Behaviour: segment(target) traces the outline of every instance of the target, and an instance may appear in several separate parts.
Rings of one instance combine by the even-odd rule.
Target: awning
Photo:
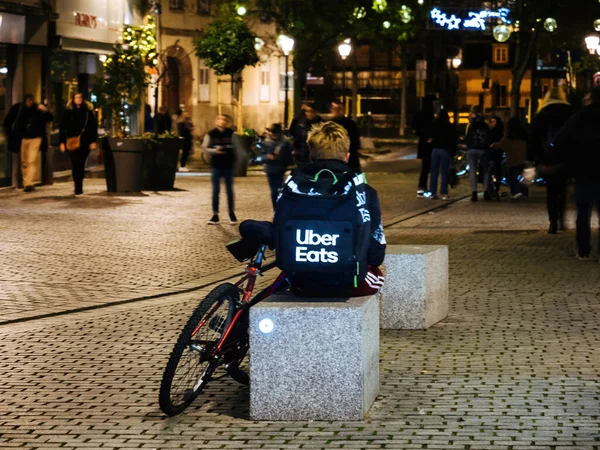
[[[79,52],[86,53],[109,54],[114,52],[113,44],[91,41],[77,39],[64,37],[61,40],[61,46],[62,50]]]

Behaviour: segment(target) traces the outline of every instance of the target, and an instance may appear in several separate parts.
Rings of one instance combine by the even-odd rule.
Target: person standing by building
[[[477,188],[478,182],[477,172],[478,166],[483,175],[484,197],[485,200],[491,200],[491,196],[489,192],[490,178],[489,156],[491,140],[490,126],[485,122],[482,107],[476,106],[472,108],[470,118],[471,123],[465,140],[468,148],[469,176],[472,193],[471,201],[475,202],[478,201],[478,192]]]
[[[83,192],[83,183],[85,172],[85,163],[90,152],[96,148],[98,135],[98,126],[92,103],[84,101],[82,93],[76,93],[67,105],[61,121],[59,132],[60,150],[63,152],[67,151],[72,164],[72,172],[75,188],[74,195],[81,195]]]
[[[434,107],[435,97],[431,95],[424,97],[421,111],[414,117],[413,124],[414,133],[419,139],[417,151],[417,158],[421,160],[421,170],[419,180],[417,195],[418,198],[427,198],[425,194],[427,190],[428,182],[428,177],[430,173],[432,153],[432,132],[434,117]]]
[[[590,260],[591,248],[591,219],[594,206],[600,210],[600,87],[595,87],[586,100],[588,105],[569,119],[564,126],[555,136],[551,145],[555,150],[557,160],[567,175],[573,177],[575,184],[575,195],[577,210],[576,235],[577,251],[577,258],[581,260]],[[600,239],[598,243],[600,251]]]
[[[26,94],[23,102],[13,105],[9,111],[4,121],[5,130],[9,151],[20,154],[20,164],[23,181],[24,191],[29,192],[33,191],[36,185],[41,183],[41,148],[43,137],[46,132],[46,124],[53,120],[53,116],[44,105],[35,103],[32,95]],[[18,169],[13,171],[13,178],[18,178]]]
[[[285,174],[292,159],[290,142],[286,140],[283,134],[283,130],[281,124],[276,123],[267,129],[267,138],[262,144],[262,153],[264,164],[264,170],[267,176],[268,181],[271,194],[271,198],[273,209],[275,209],[276,202],[279,190],[283,184]]]
[[[493,182],[488,191],[495,193],[497,200],[500,200],[500,189],[502,184],[503,174],[502,166],[504,153],[501,148],[494,148],[493,145],[490,149],[490,155],[491,167],[490,178]],[[504,137],[505,133],[504,121],[498,116],[492,116],[490,123],[490,140],[491,144],[501,141]]]
[[[208,222],[209,225],[216,225],[220,223],[219,218],[219,204],[220,184],[222,178],[225,182],[228,201],[228,210],[231,225],[237,223],[237,219],[234,210],[233,174],[233,170],[235,159],[235,154],[232,142],[232,137],[234,132],[231,126],[231,118],[226,115],[222,114],[217,116],[215,123],[215,128],[208,132],[205,137],[202,146],[204,152],[211,156],[212,203],[213,215]]]
[[[298,166],[309,162],[309,150],[307,142],[308,135],[314,125],[324,122],[322,118],[310,103],[304,103],[301,108],[301,112],[299,116],[295,117],[290,124],[289,133],[293,140],[293,156]]]
[[[347,165],[356,172],[360,171],[361,167],[359,154],[360,144],[360,135],[358,127],[354,121],[344,115],[344,108],[343,104],[335,101],[331,104],[332,121],[340,125],[345,128],[350,139],[350,155]]]
[[[159,135],[166,133],[171,131],[172,127],[171,117],[167,113],[166,107],[160,106],[155,117],[155,133]]]
[[[184,111],[180,116],[177,124],[177,128],[179,136],[183,139],[183,145],[179,171],[184,172],[188,172],[189,170],[186,166],[189,156],[192,150],[193,140],[193,132],[194,126],[192,122],[190,113]]]
[[[561,87],[553,87],[545,96],[532,124],[531,147],[532,155],[538,169],[538,173],[544,178],[546,185],[547,210],[550,223],[548,233],[555,234],[560,230],[565,231],[565,217],[566,195],[568,174],[565,168],[560,166],[557,152],[552,143],[556,135],[573,114],[573,109],[566,99],[566,92]]]
[[[437,192],[439,173],[441,167],[441,192],[442,200],[449,200],[449,194],[448,190],[449,180],[449,171],[452,160],[456,153],[457,147],[457,141],[456,130],[453,124],[450,123],[448,114],[446,110],[441,110],[438,115],[433,124],[432,131],[432,147],[431,178],[430,191],[433,199],[437,199]]]

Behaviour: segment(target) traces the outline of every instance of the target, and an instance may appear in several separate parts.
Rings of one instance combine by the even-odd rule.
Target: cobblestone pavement
[[[573,232],[548,237],[542,199],[538,194],[527,202],[456,203],[441,211],[416,217],[388,229],[390,243],[445,244],[450,248],[451,313],[448,319],[426,331],[388,331],[381,334],[381,392],[366,420],[357,422],[255,422],[248,420],[248,390],[226,379],[215,381],[185,414],[167,420],[157,409],[157,392],[161,373],[179,329],[206,290],[170,297],[0,327],[0,448],[52,448],[325,449],[506,449],[521,450],[600,449],[600,401],[597,344],[600,337],[600,265],[574,260]]]
[[[29,194],[8,190],[0,194],[0,323],[15,320],[191,289],[223,278],[223,270],[235,272],[241,268],[226,251],[223,244],[237,237],[237,226],[227,225],[228,217],[220,217],[227,223],[217,227],[205,225],[211,214],[211,194],[210,179],[206,176],[178,177],[176,184],[178,191],[129,196],[107,195],[103,180],[93,179],[85,181],[85,195],[78,198],[72,196],[72,183],[58,183]],[[418,164],[414,160],[389,165],[394,174],[387,175],[380,164],[369,180],[380,192],[386,220],[391,223],[425,208],[431,208],[436,203],[416,199],[414,195]],[[249,218],[268,220],[272,215],[266,180],[261,172],[254,172],[249,177],[236,180],[236,210],[240,219]]]

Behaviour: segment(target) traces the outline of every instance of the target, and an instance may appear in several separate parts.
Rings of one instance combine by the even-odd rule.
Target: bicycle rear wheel
[[[195,310],[182,331],[172,351],[163,374],[159,394],[159,407],[167,416],[173,416],[181,413],[195,400],[202,391],[219,365],[223,363],[219,358],[213,358],[212,353],[221,340],[235,313],[235,304],[239,297],[239,289],[231,284],[222,284],[209,293]]]

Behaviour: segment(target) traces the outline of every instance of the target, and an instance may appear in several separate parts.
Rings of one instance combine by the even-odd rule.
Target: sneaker
[[[418,191],[417,196],[417,198],[420,198],[423,199],[428,197],[426,196],[424,191]]]
[[[472,192],[472,194],[471,201],[473,202],[477,202],[478,200],[478,193],[476,192]]]
[[[234,212],[232,211],[229,212],[230,224],[236,224],[238,222],[237,217],[236,217]]]
[[[180,167],[179,170],[179,172],[189,172],[189,169],[186,167]]]
[[[519,199],[524,197],[522,193],[518,193],[512,196],[510,197],[513,199]]]
[[[208,221],[208,225],[218,225],[219,223],[219,216],[218,214],[214,214],[210,220]]]
[[[30,192],[34,191],[34,187],[32,186],[27,186],[23,188],[24,192]]]
[[[441,199],[444,201],[448,201],[451,200],[450,196],[448,195],[442,195]]]
[[[586,262],[591,261],[593,260],[591,256],[590,255],[584,256],[580,256],[582,255],[577,254],[577,256],[576,256],[579,261],[584,261]]]
[[[429,199],[434,200],[439,200],[439,197],[436,195],[431,195],[429,198]]]

